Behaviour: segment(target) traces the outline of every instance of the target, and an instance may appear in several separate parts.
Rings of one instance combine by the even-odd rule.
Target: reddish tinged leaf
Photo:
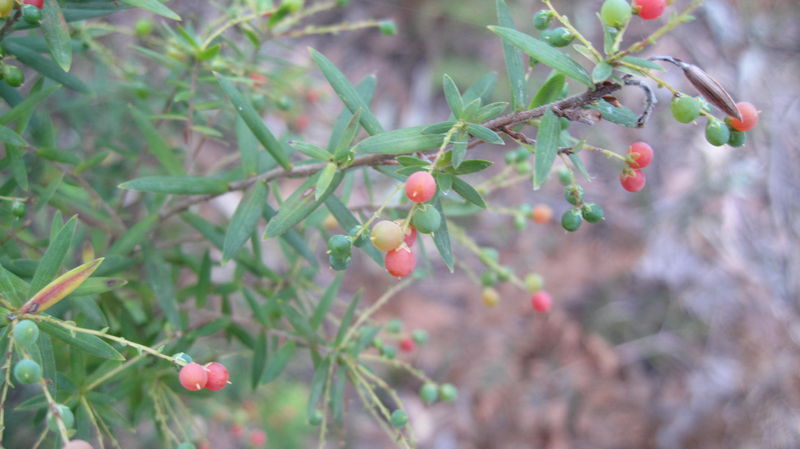
[[[100,258],[82,265],[65,273],[44,287],[39,291],[20,309],[20,313],[35,313],[43,311],[57,303],[76,289],[91,276],[94,271],[102,264],[104,258]]]

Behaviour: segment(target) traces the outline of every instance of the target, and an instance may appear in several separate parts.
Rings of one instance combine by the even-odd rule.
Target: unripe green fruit
[[[26,23],[33,25],[38,24],[42,19],[42,14],[41,10],[34,5],[30,4],[24,4],[22,8],[23,18]]]
[[[17,200],[11,203],[11,214],[16,217],[20,218],[24,216],[26,212],[26,206],[24,202]]]
[[[172,358],[178,361],[181,361],[187,364],[193,362],[193,358],[187,354],[183,352],[179,352],[179,353],[174,354],[173,353]]]
[[[441,214],[439,212],[434,206],[427,205],[426,206],[418,207],[412,216],[411,222],[418,232],[426,234],[435,232],[440,228],[442,220]]]
[[[513,274],[513,270],[510,267],[504,266],[497,272],[498,280],[502,282],[506,282],[510,280]]]
[[[493,271],[489,270],[482,273],[480,280],[482,286],[487,287],[491,287],[495,286],[498,281],[497,274]]]
[[[309,424],[316,426],[322,423],[324,417],[323,412],[317,409],[312,412],[311,416],[309,416],[308,420]]]
[[[458,394],[457,388],[450,383],[441,385],[439,392],[442,401],[447,402],[451,402],[456,400]]]
[[[509,151],[504,154],[504,160],[506,164],[511,165],[516,163],[517,161],[517,155],[516,151],[511,150],[513,151]]]
[[[584,190],[581,186],[576,184],[571,185],[566,187],[564,192],[565,198],[569,203],[576,206],[581,204],[583,200],[584,196]]]
[[[561,223],[563,228],[568,231],[571,232],[577,231],[580,227],[582,223],[582,218],[580,210],[576,209],[570,209],[565,212],[562,216]]]
[[[16,342],[23,347],[28,347],[32,345],[37,341],[39,334],[39,329],[36,323],[30,320],[22,320],[16,324],[13,331],[13,335]]]
[[[612,27],[619,28],[623,28],[629,21],[632,15],[632,9],[630,4],[625,0],[605,0],[601,8],[600,14],[603,22]]]
[[[554,47],[563,47],[568,45],[574,40],[575,36],[570,31],[563,27],[559,27],[551,30],[546,30],[541,32],[541,38],[550,45]]]
[[[604,219],[604,211],[601,206],[594,203],[585,203],[581,209],[581,214],[584,220],[591,223],[595,223],[600,221]]]
[[[370,229],[365,229],[358,237],[353,239],[353,245],[357,247],[361,247],[369,240],[370,236]],[[360,225],[355,225],[349,230],[348,235],[351,237],[355,237],[361,227]]]
[[[399,410],[399,409],[392,412],[391,417],[391,422],[393,426],[399,428],[405,426],[408,422],[408,415],[403,410]]]
[[[27,359],[18,361],[14,368],[14,375],[17,381],[22,384],[32,384],[40,381],[42,377],[42,371],[40,365],[32,360]]]
[[[522,230],[526,228],[527,222],[526,217],[520,214],[515,214],[514,217],[514,223],[515,227],[519,230]]]
[[[746,132],[740,131],[731,128],[728,144],[733,147],[740,147],[745,144],[747,135]]]
[[[674,118],[681,123],[689,123],[695,120],[700,114],[702,105],[697,99],[689,96],[681,96],[677,97],[674,97],[671,103],[671,110]]]
[[[12,87],[18,87],[23,84],[24,80],[24,74],[22,70],[15,66],[11,65],[5,65],[3,68],[3,77],[8,85]]]
[[[194,444],[187,442],[183,442],[185,443],[181,443],[177,448],[178,449],[196,449],[196,447]]]
[[[147,19],[142,19],[136,22],[135,29],[135,34],[138,36],[147,36],[152,32],[153,28],[153,22]]]
[[[549,27],[553,17],[553,12],[549,10],[539,10],[535,15],[533,21],[534,27],[540,30],[544,30]]]
[[[709,119],[706,128],[706,138],[708,142],[715,146],[720,146],[728,143],[730,136],[730,129],[725,123],[717,119]]]
[[[67,429],[71,429],[74,425],[74,416],[71,410],[65,405],[57,404],[56,407],[61,418],[64,424]],[[54,432],[58,432],[58,427],[57,422],[55,417],[50,410],[47,415],[47,427]]]
[[[571,171],[565,167],[561,167],[558,172],[559,182],[560,180],[561,184],[566,186],[572,184],[574,181],[574,177]]]
[[[402,332],[403,327],[403,323],[402,320],[398,319],[393,319],[386,323],[386,330],[390,333],[394,334],[398,334]]]
[[[379,27],[380,32],[384,35],[389,36],[393,36],[397,34],[397,28],[395,22],[390,20],[380,22]]]
[[[351,262],[352,258],[348,256],[349,257],[338,257],[332,254],[329,257],[329,264],[331,268],[337,271],[342,271],[348,268]]]
[[[385,345],[380,348],[381,355],[386,358],[389,359],[394,359],[396,356],[397,350],[394,346],[386,345]]]
[[[331,256],[335,256],[341,258],[345,258],[350,256],[352,252],[352,243],[351,239],[344,235],[339,234],[331,236],[328,240],[328,250]]]
[[[293,101],[290,97],[286,96],[282,96],[282,97],[278,99],[277,104],[278,109],[283,110],[285,111],[290,109],[293,105]]]
[[[438,399],[439,393],[437,385],[429,382],[424,384],[421,388],[419,393],[421,398],[425,403],[430,404],[434,403]]]
[[[540,274],[536,273],[532,273],[525,276],[524,282],[526,289],[531,293],[535,293],[539,291],[543,287],[544,283],[544,279]]]
[[[492,262],[499,262],[499,254],[496,249],[487,247],[482,249],[479,258],[484,265],[488,265]]]
[[[411,336],[415,343],[420,344],[424,344],[428,341],[429,337],[427,332],[426,331],[421,329],[417,329],[412,332]]]
[[[514,165],[514,168],[517,173],[521,175],[523,174],[530,173],[532,169],[532,165],[528,161],[524,161],[518,163]]]

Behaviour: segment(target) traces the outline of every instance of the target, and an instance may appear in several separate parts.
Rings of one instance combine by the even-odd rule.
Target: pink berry
[[[208,381],[208,374],[204,367],[194,362],[185,365],[180,371],[179,380],[182,386],[187,389],[193,391],[198,391],[204,389]]]
[[[208,379],[205,387],[209,390],[216,391],[225,388],[230,377],[229,372],[225,366],[217,362],[213,362],[205,365],[205,371],[206,369]]]
[[[411,249],[402,247],[388,252],[385,257],[385,266],[388,272],[394,276],[399,277],[403,277],[407,276],[413,272],[416,265],[416,259],[414,254]]]
[[[417,236],[417,232],[416,228],[412,225],[411,226],[409,223],[407,232],[405,234],[404,240],[406,244],[408,247],[412,247],[414,244],[416,240]]]
[[[733,129],[744,132],[752,130],[757,125],[759,117],[758,116],[758,111],[754,105],[748,102],[741,102],[736,104],[737,109],[742,117],[741,121],[735,118],[731,117],[728,118],[728,123]]]
[[[264,445],[267,441],[267,437],[266,433],[262,430],[254,430],[250,435],[250,444],[255,447],[259,447]]]
[[[407,352],[413,352],[416,346],[416,345],[412,338],[410,337],[405,337],[400,341],[399,346],[402,351]]]
[[[638,14],[642,19],[649,20],[655,19],[661,16],[666,6],[666,0],[635,0],[633,5]]]
[[[88,442],[81,440],[71,440],[64,445],[62,449],[93,449],[93,448]]]
[[[539,312],[544,313],[548,312],[551,308],[552,304],[552,299],[549,293],[543,290],[538,292],[532,296],[531,301],[532,306],[535,310]]]
[[[24,5],[25,4],[29,4],[34,5],[37,9],[42,9],[43,7],[44,0],[23,0]],[[77,440],[75,441],[79,441],[81,440]]]
[[[626,191],[634,193],[640,191],[645,186],[646,180],[644,173],[639,169],[633,169],[629,170],[625,170],[620,176],[620,181],[622,186]]]
[[[629,165],[633,168],[640,169],[649,165],[653,158],[653,150],[651,146],[644,142],[636,142],[629,146],[627,151],[628,155],[632,157],[633,161]]]
[[[421,171],[413,173],[407,180],[405,186],[405,190],[408,197],[411,201],[418,202],[426,202],[433,198],[436,192],[436,182],[432,175],[427,172]]]
[[[230,432],[232,436],[236,439],[238,439],[242,437],[244,430],[241,425],[233,424],[230,428]]]

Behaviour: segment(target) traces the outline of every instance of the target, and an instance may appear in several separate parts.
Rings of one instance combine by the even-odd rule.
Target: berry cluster
[[[666,7],[666,0],[634,0],[633,5],[629,4],[627,0],[606,0],[601,7],[600,15],[604,23],[610,27],[617,29],[622,29],[627,25],[634,13],[645,20],[652,20],[656,19],[662,15]]]
[[[739,147],[745,144],[746,138],[746,132],[754,129],[758,122],[758,112],[755,106],[748,102],[736,103],[736,107],[743,120],[728,116],[724,121],[711,116],[706,110],[707,105],[702,99],[684,95],[676,95],[671,102],[671,109],[673,117],[680,123],[692,123],[702,114],[706,115],[708,119],[705,130],[705,136],[707,141],[715,146],[729,145],[733,147]]]
[[[553,47],[563,47],[569,45],[574,39],[576,36],[565,27],[559,27],[552,29],[548,29],[555,14],[552,10],[540,10],[534,15],[533,24],[536,29],[541,30],[541,39]]]
[[[574,232],[578,230],[584,220],[590,223],[596,223],[602,221],[605,216],[604,210],[598,204],[590,202],[584,202],[584,189],[576,183],[573,175],[569,170],[565,169],[559,172],[559,178],[561,182],[565,187],[564,194],[566,201],[574,207],[564,212],[561,218],[561,224],[564,229],[569,232]]]
[[[398,319],[393,319],[386,324],[385,328],[389,335],[385,335],[384,338],[397,340],[400,350],[406,353],[410,353],[414,351],[418,345],[425,344],[428,340],[428,335],[426,331],[419,329],[415,330],[409,335],[401,336],[403,325],[402,321]],[[397,350],[395,346],[388,344],[381,338],[376,336],[372,341],[372,346],[378,350],[383,358],[392,360],[396,358],[397,354]]]
[[[620,175],[620,183],[625,190],[633,193],[638,192],[643,189],[646,183],[646,178],[642,170],[652,162],[653,156],[653,150],[651,146],[644,142],[635,142],[628,147],[625,167]]]
[[[229,382],[230,374],[226,367],[218,362],[212,362],[205,365],[201,365],[192,361],[191,357],[183,353],[180,353],[173,356],[174,359],[186,364],[181,368],[179,375],[179,381],[184,388],[191,391],[198,391],[204,388],[213,391],[217,391],[223,389]]]

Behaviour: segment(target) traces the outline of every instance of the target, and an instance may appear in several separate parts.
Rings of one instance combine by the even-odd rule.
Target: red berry
[[[548,312],[551,308],[552,304],[552,299],[549,293],[542,290],[533,295],[531,299],[532,306],[535,310],[539,312],[544,313]]]
[[[39,9],[42,9],[44,0],[23,0],[23,4],[29,4],[33,5]]]
[[[651,20],[658,18],[664,11],[666,4],[666,0],[635,0],[633,5],[638,14],[642,19]]]
[[[208,374],[204,367],[194,362],[185,365],[180,371],[179,380],[182,386],[187,389],[193,391],[198,391],[204,389],[208,381]]]
[[[418,202],[426,202],[433,198],[436,192],[436,182],[432,175],[427,172],[421,171],[413,173],[407,180],[405,186],[405,190],[408,197],[411,201]]]
[[[297,131],[298,132],[300,133],[304,132],[310,123],[310,118],[306,115],[302,115],[298,116],[294,124]]]
[[[644,142],[635,142],[628,147],[627,154],[632,157],[633,161],[628,164],[633,168],[640,169],[649,165],[653,158],[653,150],[651,146]]]
[[[385,257],[385,266],[388,272],[394,276],[399,277],[405,277],[412,273],[416,265],[416,259],[414,254],[409,248],[402,247],[388,252]]]
[[[315,90],[310,90],[306,92],[306,100],[310,105],[316,104],[319,100],[319,92]]]
[[[253,83],[253,86],[259,88],[264,86],[267,81],[267,77],[262,74],[254,72],[249,75],[249,77]]]
[[[402,351],[407,352],[412,352],[415,348],[415,343],[411,337],[405,337],[400,341],[399,346]]]
[[[256,430],[251,433],[250,438],[250,444],[255,447],[259,447],[264,445],[267,441],[267,437],[266,433],[262,430]]]
[[[416,228],[412,225],[411,226],[409,223],[407,232],[405,234],[404,240],[406,244],[408,247],[412,247],[414,244],[416,240],[417,236],[417,232]]]
[[[234,424],[230,426],[230,432],[232,436],[236,439],[238,439],[242,437],[244,431],[242,427],[240,425]]]
[[[553,210],[548,205],[544,204],[540,204],[535,206],[531,212],[531,218],[537,223],[545,223],[549,222],[553,214]]]
[[[748,102],[738,102],[736,105],[739,112],[742,117],[741,121],[735,118],[731,117],[728,118],[728,123],[733,129],[746,132],[752,130],[757,124],[759,119],[758,116],[758,111],[754,105]]]
[[[627,191],[634,193],[640,191],[645,186],[646,180],[644,173],[639,169],[625,170],[620,176],[620,181],[623,188]]]
[[[225,366],[217,362],[213,362],[205,365],[205,369],[207,373],[207,378],[206,389],[214,391],[221,390],[226,386],[230,376],[229,372]]]

